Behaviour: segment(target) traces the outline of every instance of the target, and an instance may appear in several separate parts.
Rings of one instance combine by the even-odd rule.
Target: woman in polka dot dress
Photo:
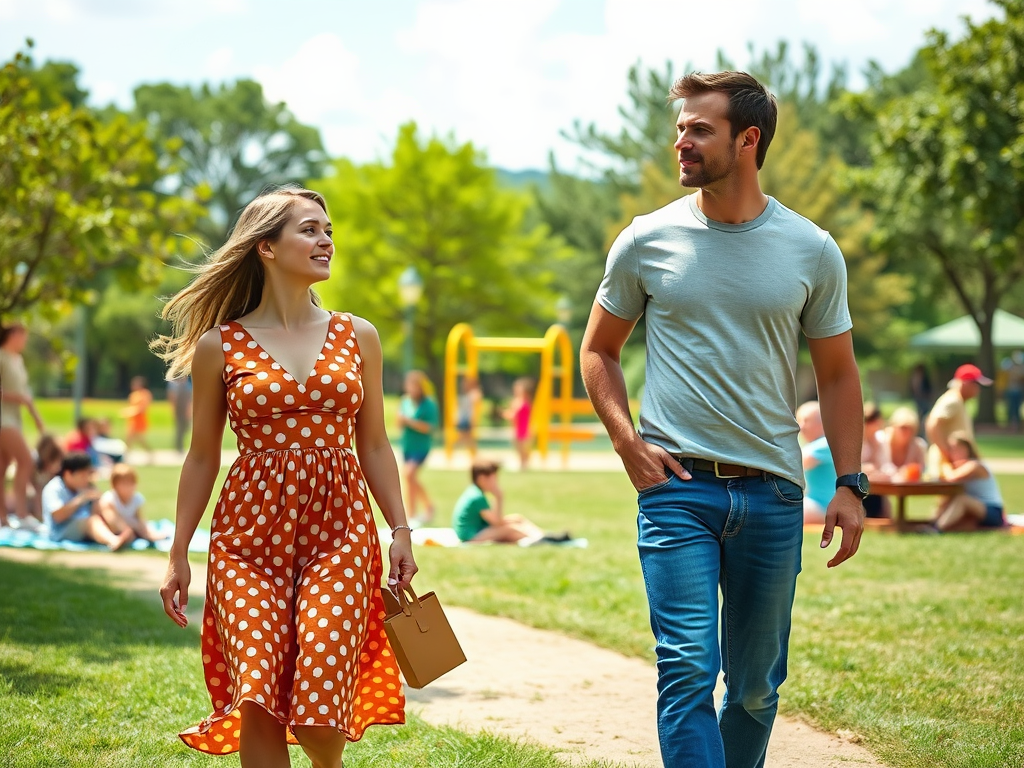
[[[325,203],[318,193],[285,187],[260,196],[246,207],[227,243],[211,257],[196,279],[170,301],[163,312],[175,329],[153,345],[170,364],[169,378],[193,374],[194,429],[178,489],[176,533],[161,594],[167,614],[183,628],[190,576],[186,548],[207,505],[218,472],[224,422],[229,418],[241,454],[230,470],[213,514],[201,657],[214,712],[179,735],[187,745],[209,754],[239,752],[243,768],[289,766],[287,743],[299,743],[316,768],[337,768],[346,742],[358,740],[368,725],[404,723],[404,702],[396,663],[384,632],[380,582],[383,567],[369,496],[371,492],[392,530],[389,585],[405,587],[416,572],[394,455],[384,431],[380,344],[375,328],[363,319],[322,310],[309,286],[328,278],[334,248]]]

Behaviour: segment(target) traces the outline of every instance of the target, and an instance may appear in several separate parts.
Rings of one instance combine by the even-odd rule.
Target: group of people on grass
[[[860,466],[870,482],[911,482],[926,478],[962,483],[962,492],[941,497],[931,523],[934,529],[944,532],[999,528],[1005,526],[1004,505],[998,484],[990,467],[981,459],[974,439],[972,423],[965,404],[978,395],[980,387],[993,383],[976,365],[964,364],[957,369],[947,389],[927,412],[924,431],[930,443],[920,436],[920,420],[914,408],[898,407],[887,421],[876,404],[869,402],[864,405],[864,429]],[[835,492],[836,473],[823,426],[818,401],[807,401],[795,412],[802,444],[802,459],[805,475],[804,518],[806,523],[822,523],[825,518],[825,511]],[[889,498],[870,493],[862,500],[868,518],[886,518],[891,516]]]
[[[47,536],[51,541],[96,542],[116,551],[137,538],[152,542],[157,538],[145,520],[142,511],[144,498],[138,490],[138,475],[134,468],[120,461],[125,444],[104,435],[104,422],[89,418],[79,419],[75,429],[60,442],[45,430],[45,425],[32,397],[22,353],[29,337],[25,325],[13,324],[0,329],[0,512],[0,527],[15,528]],[[142,378],[132,381],[128,435],[129,443],[145,434],[145,411],[152,399]],[[23,428],[23,410],[33,418],[40,436],[34,450],[30,449]],[[102,493],[96,486],[96,476],[101,472],[109,478],[110,488]],[[4,480],[11,464],[14,468],[10,506]]]

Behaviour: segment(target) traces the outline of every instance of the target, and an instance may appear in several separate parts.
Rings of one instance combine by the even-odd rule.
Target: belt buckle
[[[716,478],[723,479],[733,479],[741,477],[742,475],[735,474],[727,475],[721,474],[719,470],[720,462],[716,461],[714,463],[714,473]]]

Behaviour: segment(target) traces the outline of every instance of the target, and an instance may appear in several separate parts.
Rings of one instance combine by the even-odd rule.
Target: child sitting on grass
[[[973,441],[966,432],[956,431],[949,435],[947,453],[952,465],[944,465],[942,469],[942,480],[964,483],[964,492],[955,496],[944,498],[938,509],[935,525],[941,532],[964,531],[1005,527],[1003,500],[996,479],[987,465],[981,461]]]
[[[502,543],[516,543],[525,546],[543,541],[566,541],[570,539],[569,533],[548,536],[537,526],[520,515],[505,515],[503,511],[503,493],[498,480],[499,465],[492,461],[476,460],[471,467],[471,483],[456,502],[452,526],[462,542],[479,543],[489,542]],[[493,508],[488,500],[487,493],[494,499]]]
[[[107,520],[112,522],[112,526],[119,529],[130,528],[140,539],[153,542],[167,537],[156,535],[143,518],[142,508],[146,498],[138,491],[138,475],[134,468],[120,462],[113,467],[110,478],[111,488],[103,493],[97,502],[99,512]]]
[[[83,452],[70,452],[64,457],[59,474],[49,481],[43,489],[41,502],[44,519],[49,526],[51,541],[85,542],[92,541],[102,544],[115,551],[122,548],[133,540],[135,535],[129,527],[116,533],[107,521],[92,506],[100,494],[92,485],[94,471],[93,462],[90,456]]]

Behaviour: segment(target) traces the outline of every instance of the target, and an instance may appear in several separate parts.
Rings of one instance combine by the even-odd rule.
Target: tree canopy
[[[209,216],[198,225],[209,247],[218,247],[225,239],[241,209],[269,184],[306,181],[322,174],[326,158],[318,129],[300,123],[283,103],[271,104],[265,98],[260,83],[243,79],[217,87],[206,84],[194,87],[163,83],[139,86],[134,92],[136,114],[151,125],[157,136],[166,141],[180,161],[176,175],[168,180],[168,191],[205,203]]]
[[[470,320],[479,332],[533,331],[554,317],[554,270],[569,254],[569,249],[542,224],[529,221],[529,196],[499,188],[494,170],[486,166],[482,155],[471,143],[459,144],[451,138],[421,136],[414,122],[401,126],[390,161],[358,165],[340,159],[334,165],[334,175],[310,184],[327,198],[335,234],[334,276],[324,293],[336,304],[368,317],[378,324],[391,352],[397,351],[402,317],[397,285],[399,274],[412,265],[423,279],[424,291],[415,315],[414,338],[417,361],[435,376],[440,370],[446,337],[453,324]]]
[[[185,201],[153,192],[167,171],[143,125],[120,114],[101,119],[85,108],[56,98],[63,88],[47,87],[28,54],[20,52],[0,69],[0,318],[33,310],[54,318],[74,303],[88,301],[98,273],[131,289],[158,282],[164,261],[179,250],[173,232],[188,229],[197,211]]]
[[[1005,19],[994,19],[979,25],[968,22],[965,37],[955,41],[942,32],[932,32],[921,54],[934,86],[884,103],[877,113],[877,128],[872,146],[872,165],[862,176],[878,208],[877,243],[903,257],[908,265],[931,262],[944,277],[937,287],[952,291],[981,332],[980,366],[990,373],[996,370],[992,336],[992,319],[1002,300],[1024,280],[1024,0],[994,0],[1005,12]],[[990,390],[984,393],[978,419],[994,421],[994,405]]]

